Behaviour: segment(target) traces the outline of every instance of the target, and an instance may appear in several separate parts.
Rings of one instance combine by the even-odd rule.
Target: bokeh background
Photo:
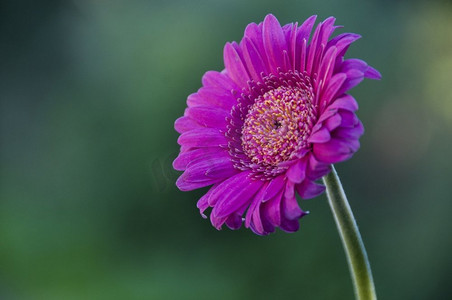
[[[172,170],[171,163],[179,151],[172,122],[184,112],[186,96],[198,89],[203,72],[223,69],[222,51],[225,41],[240,40],[247,23],[261,21],[268,12],[274,13],[282,24],[303,20],[314,13],[323,19],[333,14],[345,28],[340,30],[360,33],[364,37],[351,47],[347,57],[361,57],[382,72],[383,81],[365,81],[352,92],[360,104],[359,115],[366,128],[361,149],[353,159],[337,167],[358,222],[369,254],[380,299],[445,299],[451,296],[452,208],[452,4],[447,1],[314,1],[272,1],[264,0],[242,1],[128,1],[75,0],[71,1],[2,1],[0,5],[0,73],[1,121],[0,208],[0,299],[353,299],[353,291],[341,243],[325,196],[301,202],[302,208],[312,213],[302,220],[301,230],[294,235],[279,231],[269,237],[259,237],[244,229],[217,231],[197,213],[196,201],[205,191],[181,192],[173,185],[179,173]]]

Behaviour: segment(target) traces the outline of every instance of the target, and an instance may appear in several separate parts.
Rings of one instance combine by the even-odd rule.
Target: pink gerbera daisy
[[[224,223],[233,230],[239,228],[243,222],[257,234],[263,235],[273,232],[277,226],[289,233],[299,229],[299,219],[306,214],[298,205],[296,193],[304,200],[322,194],[325,188],[316,181],[331,171],[330,165],[350,158],[360,148],[359,139],[365,129],[355,114],[358,106],[354,98],[346,92],[365,78],[380,79],[380,73],[360,59],[344,59],[344,55],[350,44],[361,37],[357,34],[344,33],[330,39],[331,34],[339,26],[334,26],[335,19],[331,17],[320,23],[309,40],[316,16],[309,17],[301,26],[291,23],[282,27],[274,16],[269,14],[261,24],[249,23],[240,43],[226,43],[224,50],[224,71],[208,71],[202,78],[202,87],[188,98],[184,116],[176,120],[175,129],[181,134],[178,140],[182,150],[172,165],[177,170],[184,171],[176,183],[180,190],[185,191],[211,186],[209,190],[197,203],[203,217],[206,209],[211,207],[210,218],[214,227],[220,230]]]

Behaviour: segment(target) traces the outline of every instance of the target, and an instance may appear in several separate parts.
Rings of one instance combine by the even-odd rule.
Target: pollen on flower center
[[[307,147],[307,139],[310,133],[313,122],[315,118],[315,110],[313,104],[313,96],[310,90],[297,87],[291,87],[282,86],[268,91],[259,97],[249,109],[243,124],[241,139],[242,147],[245,153],[253,163],[263,166],[276,166],[281,162],[289,160],[302,149]]]

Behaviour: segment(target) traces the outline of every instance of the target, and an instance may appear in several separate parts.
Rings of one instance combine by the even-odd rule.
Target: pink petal
[[[350,111],[346,110],[340,110],[339,113],[341,116],[341,127],[345,127],[352,128],[356,126],[358,124],[359,120],[356,115],[356,114]]]
[[[324,126],[331,132],[332,131],[341,125],[342,121],[341,115],[337,113],[328,119],[324,122]]]
[[[305,39],[301,42],[300,46],[301,50],[300,48],[299,65],[299,70],[302,72],[304,72],[306,67],[306,63],[307,45],[307,40]]]
[[[314,33],[314,37],[309,46],[308,59],[307,72],[311,74],[318,73],[318,69],[319,63],[318,63],[323,55],[325,49],[327,44],[328,39],[336,27],[333,26],[336,18],[330,17],[326,19],[326,20],[319,24]]]
[[[353,112],[357,110],[358,110],[358,104],[354,98],[350,95],[345,94],[345,95],[339,98],[336,98],[333,103],[329,106],[329,108],[333,108],[342,109],[348,110]]]
[[[322,161],[322,162],[332,164],[346,160],[350,158],[353,154],[355,152],[359,149],[359,141],[348,141],[335,139],[331,139],[328,143],[314,144],[313,147],[313,152],[317,160]]]
[[[328,106],[334,98],[335,96],[339,94],[338,91],[340,90],[347,78],[347,75],[343,73],[339,73],[332,76],[328,83],[328,84],[321,98],[321,104],[322,108],[324,108]]]
[[[210,179],[227,178],[231,176],[237,172],[234,168],[229,156],[222,156],[210,155],[212,156],[202,157],[197,159],[189,163],[183,175],[184,180],[192,182],[204,181]],[[207,176],[209,172],[212,173],[217,169],[221,169],[223,171],[222,175],[218,176]]]
[[[205,127],[214,128],[218,128],[225,129],[227,124],[226,118],[231,114],[229,112],[221,109],[203,106],[194,107],[188,108],[186,115],[190,117],[196,121],[196,122]]]
[[[280,228],[286,232],[288,232],[290,233],[298,231],[300,226],[299,225],[299,221],[297,220],[293,220],[283,219],[280,225]]]
[[[317,92],[320,93],[323,91],[323,86],[327,83],[328,83],[333,73],[335,62],[337,52],[337,48],[335,47],[330,47],[326,52],[322,60],[317,78],[317,82],[322,82],[322,85],[318,87]]]
[[[316,180],[322,177],[327,174],[331,171],[330,166],[330,165],[319,161],[315,159],[314,155],[310,155],[307,171],[307,178],[311,179],[312,180]]]
[[[322,128],[313,134],[308,138],[308,142],[313,143],[323,143],[329,141],[331,138],[329,130],[326,128]]]
[[[214,147],[210,148],[198,148],[190,151],[182,152],[178,155],[178,157],[174,160],[173,165],[174,169],[181,171],[185,170],[187,166],[190,162],[195,161],[198,159],[206,157],[214,157],[219,158],[229,156],[227,150],[222,149],[218,147]]]
[[[316,20],[317,16],[314,15],[310,17],[298,28],[297,33],[296,41],[297,47],[295,57],[296,55],[296,68],[300,71],[304,71],[306,58],[306,52],[307,42],[309,39],[310,34],[312,30],[312,28]]]
[[[204,212],[209,206],[208,201],[207,201],[210,196],[211,193],[216,189],[217,185],[213,185],[206,194],[199,199],[197,203],[197,207],[200,211],[200,213],[204,219],[208,217],[204,214]]]
[[[210,206],[215,206],[219,200],[224,197],[228,198],[229,194],[234,193],[236,192],[236,188],[239,184],[248,183],[249,178],[247,178],[250,173],[250,171],[246,171],[248,172],[242,172],[235,175],[227,179],[221,183],[211,195],[208,200]]]
[[[227,76],[217,71],[207,71],[202,78],[202,83],[204,87],[212,87],[218,89],[225,90],[223,91],[228,92],[232,90],[240,90],[238,86]]]
[[[288,197],[284,197],[282,201],[282,209],[284,218],[290,220],[296,220],[302,216],[303,212],[299,206],[295,196],[289,198]]]
[[[195,121],[188,117],[184,116],[179,118],[175,121],[174,127],[177,132],[182,134],[183,133],[191,130],[198,129],[202,128],[202,126]]]
[[[377,70],[370,66],[368,66],[367,70],[365,72],[364,76],[367,78],[374,79],[378,80],[382,78],[382,77],[381,73]]]
[[[310,199],[316,197],[324,192],[325,188],[325,186],[316,183],[309,180],[306,180],[301,183],[302,184],[296,185],[296,188],[298,193],[302,199]]]
[[[261,180],[255,180],[247,178],[243,180],[239,183],[234,186],[231,186],[229,191],[222,195],[214,207],[212,211],[216,218],[221,218],[225,217],[229,215],[243,206],[243,205],[250,204],[252,198],[261,187],[262,187],[263,183]]]
[[[205,128],[201,129],[197,129],[185,132],[179,137],[177,142],[181,145],[192,147],[213,147],[223,145],[227,145],[227,141],[225,136],[218,129],[210,128]]]
[[[262,211],[266,220],[270,222],[270,224],[276,227],[280,225],[281,223],[281,202],[283,194],[283,190],[282,190],[274,196],[274,197],[263,204]]]
[[[263,42],[262,29],[262,24],[258,25],[254,23],[250,23],[246,28],[245,30],[244,37],[245,38],[249,39],[255,46],[258,51],[261,55],[264,61],[265,64],[266,62],[265,51]]]
[[[259,205],[262,201],[263,196],[268,184],[268,180],[267,182],[264,182],[263,186],[259,189],[248,209],[245,220],[245,227],[249,228],[252,221],[252,218],[255,210]]]
[[[248,72],[239,54],[231,43],[227,43],[224,48],[224,60],[225,66],[230,78],[240,87],[245,87],[248,85],[247,83],[250,79]]]
[[[251,41],[251,40],[245,37],[242,42],[243,42],[243,52],[244,60],[249,71],[252,79],[258,82],[262,80],[261,73],[267,73],[266,67],[264,61],[261,56],[255,45]]]
[[[263,196],[262,201],[264,202],[272,198],[283,188],[285,184],[284,179],[284,175],[281,175],[271,180],[267,187]]]
[[[312,16],[311,16],[303,22],[303,24],[298,28],[297,35],[297,43],[300,43],[303,39],[308,40],[310,36],[313,26],[315,23],[317,17],[318,16],[314,15]]]
[[[287,51],[287,44],[281,27],[277,19],[272,15],[270,14],[265,17],[263,24],[263,40],[266,53],[271,72],[276,75],[278,72],[278,68],[283,66],[284,62],[283,51]],[[287,71],[287,69],[283,69],[282,71]]]
[[[364,132],[364,128],[361,122],[358,122],[358,123],[355,127],[351,128],[347,128],[341,127],[334,131],[334,137],[338,139],[349,140],[356,140],[360,138]]]
[[[296,60],[297,54],[296,50],[297,50],[296,46],[297,42],[297,30],[298,24],[296,23],[294,24],[288,24],[290,29],[289,34],[286,36],[287,44],[288,51],[291,64],[290,66],[290,70],[296,70]]]
[[[237,102],[236,98],[230,91],[226,91],[220,88],[212,87],[204,87],[198,90],[198,97],[201,98],[190,106],[211,106],[217,108],[223,109],[229,111]]]
[[[233,214],[229,215],[225,222],[228,227],[232,230],[236,230],[240,228],[242,224],[242,215],[239,213],[231,213]]]
[[[327,45],[327,48],[334,46],[338,49],[338,56],[343,56],[345,51],[347,50],[351,43],[361,38],[362,37],[358,34],[352,33],[343,33],[338,35],[329,41]]]
[[[286,175],[288,179],[292,182],[297,183],[299,183],[303,181],[305,177],[306,161],[305,159],[300,159],[287,170]]]
[[[203,180],[200,180],[192,181],[191,178],[186,178],[189,177],[189,173],[184,172],[177,180],[176,182],[176,186],[182,191],[188,191],[208,186],[217,183],[221,181],[221,179],[211,179],[207,178]]]

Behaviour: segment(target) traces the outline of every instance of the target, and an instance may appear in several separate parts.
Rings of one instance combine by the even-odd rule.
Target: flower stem
[[[356,298],[360,300],[377,299],[373,279],[367,254],[357,225],[339,178],[333,165],[331,165],[332,171],[323,178],[326,188],[328,200],[345,250],[354,286]]]

